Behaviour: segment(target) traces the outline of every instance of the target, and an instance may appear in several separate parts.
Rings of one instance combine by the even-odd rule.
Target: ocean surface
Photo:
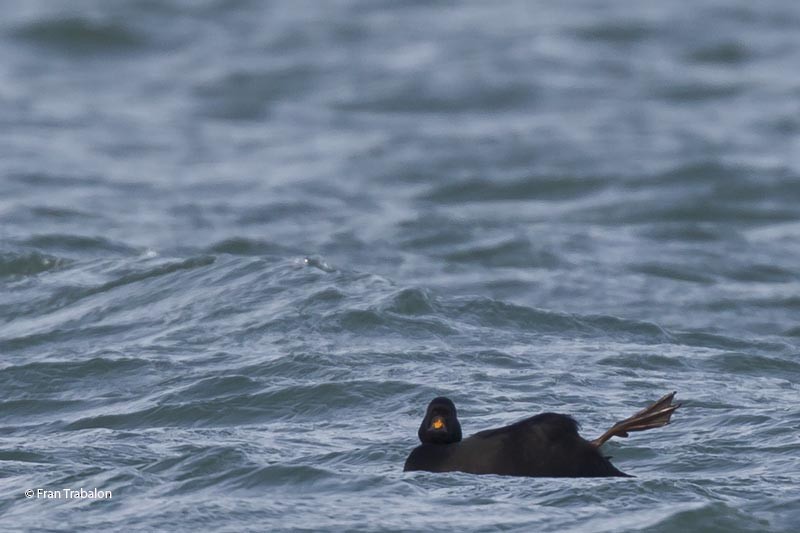
[[[797,1],[549,2],[163,0],[0,0],[0,458],[0,531],[255,531],[788,532],[800,530],[800,5]],[[573,414],[588,439],[673,389],[683,403],[670,426],[610,442],[603,448],[632,479],[538,479],[401,472],[427,404],[437,394],[454,399],[466,435],[546,411]],[[68,497],[65,489],[111,491],[111,498]]]

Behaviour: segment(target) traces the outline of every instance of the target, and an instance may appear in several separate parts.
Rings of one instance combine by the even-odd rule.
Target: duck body
[[[464,439],[454,403],[446,397],[435,397],[430,403],[418,431],[421,444],[412,450],[404,465],[404,471],[452,472],[538,477],[632,477],[616,468],[600,451],[600,447],[612,437],[627,437],[630,432],[642,431],[667,425],[673,413],[681,404],[673,404],[675,392],[668,394],[632,416],[617,423],[597,439],[590,442],[579,435],[577,422],[567,414],[543,413],[500,428],[482,431]]]
[[[454,472],[537,477],[594,477],[629,476],[616,468],[592,443],[579,436],[577,422],[569,416],[555,413],[542,413],[501,428],[485,430],[460,441],[447,444],[423,443],[412,450],[405,463],[404,471]]]

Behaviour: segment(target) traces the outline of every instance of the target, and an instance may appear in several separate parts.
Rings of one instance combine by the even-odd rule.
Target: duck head
[[[450,444],[458,442],[462,440],[462,433],[460,424],[457,418],[457,413],[455,405],[450,399],[443,397],[437,397],[432,400],[428,406],[425,416],[418,431],[419,440],[424,444]]]

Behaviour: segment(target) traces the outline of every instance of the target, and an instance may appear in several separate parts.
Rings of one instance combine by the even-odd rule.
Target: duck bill
[[[429,429],[435,431],[446,431],[446,426],[444,418],[438,415],[433,417],[430,424]]]

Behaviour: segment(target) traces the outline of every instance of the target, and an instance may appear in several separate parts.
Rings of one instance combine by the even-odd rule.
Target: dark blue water
[[[800,520],[800,49],[800,5],[795,2],[492,2],[177,0],[2,1],[0,23],[0,530],[272,531],[795,531]],[[604,449],[633,479],[531,479],[401,472],[428,400],[446,394],[457,403],[466,435],[544,411],[572,413],[588,439],[672,389],[684,403],[669,427],[610,442]],[[111,490],[112,498],[26,498],[25,490]]]

